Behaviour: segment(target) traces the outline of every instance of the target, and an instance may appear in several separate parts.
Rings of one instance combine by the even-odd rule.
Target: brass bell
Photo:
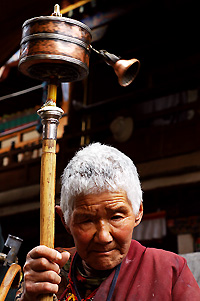
[[[117,75],[119,84],[124,87],[129,85],[134,80],[138,73],[139,72],[140,64],[139,60],[138,60],[134,58],[133,59],[127,60],[120,59],[115,63],[112,65],[111,66],[113,67],[116,74]]]
[[[129,85],[134,80],[138,73],[140,68],[140,62],[139,60],[134,58],[129,60],[125,60],[115,55],[110,53],[105,50],[101,50],[97,51],[91,45],[91,49],[93,50],[103,57],[104,60],[108,65],[112,66],[118,78],[118,81],[120,85],[124,87]]]

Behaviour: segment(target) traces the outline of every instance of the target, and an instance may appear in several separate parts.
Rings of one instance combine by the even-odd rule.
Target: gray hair
[[[125,191],[128,199],[131,203],[133,211],[136,215],[138,213],[142,199],[142,192],[137,170],[131,159],[115,148],[110,146],[98,143],[93,143],[78,151],[68,164],[63,173],[61,179],[62,184],[61,193],[61,199],[60,203],[66,224],[68,224],[73,211],[74,201],[78,195],[83,195],[96,194],[104,192],[115,192],[121,190]]]

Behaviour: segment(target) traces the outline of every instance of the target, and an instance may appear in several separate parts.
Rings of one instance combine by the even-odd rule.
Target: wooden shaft
[[[47,247],[54,248],[55,216],[55,181],[56,159],[56,141],[51,139],[43,140],[41,163],[41,168],[40,191],[40,245],[46,245]],[[40,300],[45,301],[53,301],[53,296],[49,294],[41,296]]]
[[[50,101],[51,100],[56,103],[57,93],[57,85],[53,84],[49,84],[48,87],[48,94],[47,101]]]
[[[41,166],[40,191],[40,244],[45,245],[50,248],[54,248],[55,223],[55,187],[56,165],[56,139],[48,139],[43,137],[42,149]],[[57,86],[52,84],[48,85],[48,92],[47,101],[51,100],[56,103],[57,91]],[[41,296],[40,301],[53,301],[53,294],[48,294]]]
[[[55,229],[54,231],[55,217],[55,183],[56,161],[56,140],[50,139],[44,139],[42,149],[41,168],[40,191],[40,244],[45,245],[51,248],[54,248],[54,235]]]

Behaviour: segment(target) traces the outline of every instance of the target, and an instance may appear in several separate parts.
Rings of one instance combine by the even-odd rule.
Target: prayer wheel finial
[[[53,11],[52,16],[62,17],[62,15],[60,11],[60,6],[57,4],[55,4],[54,9],[54,13]]]

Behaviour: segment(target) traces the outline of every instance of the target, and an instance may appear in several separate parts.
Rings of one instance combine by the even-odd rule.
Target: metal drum
[[[22,36],[20,52],[19,69],[22,73],[30,77],[44,81],[49,81],[54,80],[62,82],[69,82],[81,80],[89,74],[90,44],[92,40],[92,36],[90,28],[83,23],[79,21],[69,18],[53,16],[42,16],[40,17],[35,17],[24,22],[22,29]]]

